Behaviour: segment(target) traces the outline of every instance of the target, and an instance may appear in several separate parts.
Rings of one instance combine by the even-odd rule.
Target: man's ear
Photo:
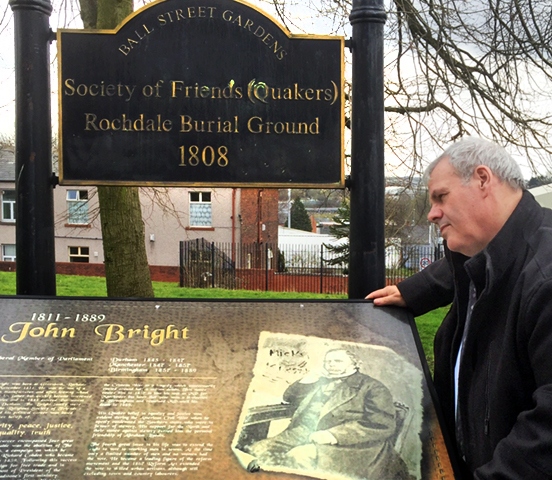
[[[474,169],[474,177],[480,189],[484,189],[488,187],[491,181],[493,174],[489,167],[484,165],[480,165]]]

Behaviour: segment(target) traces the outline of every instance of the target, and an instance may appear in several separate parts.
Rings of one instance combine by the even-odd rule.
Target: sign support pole
[[[52,11],[50,0],[8,0],[14,13],[15,35],[16,114],[15,136],[16,228],[16,290],[18,295],[40,295],[55,296],[56,292],[53,193],[51,118],[51,96],[49,66],[49,45],[51,37],[49,18]]]
[[[383,86],[383,29],[386,18],[382,0],[353,0],[353,7],[349,18],[352,26],[352,57],[351,180],[350,184],[351,196],[349,283],[349,299],[364,298],[366,294],[385,285],[384,208],[385,179],[384,166],[384,109]]]

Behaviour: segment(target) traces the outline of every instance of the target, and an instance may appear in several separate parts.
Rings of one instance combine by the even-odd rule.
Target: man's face
[[[466,184],[458,175],[446,158],[438,163],[432,172],[428,183],[431,206],[428,219],[439,226],[441,232],[441,236],[445,239],[450,250],[469,256],[473,256],[484,248],[488,242],[488,237],[485,227],[486,222],[483,213],[483,198],[476,175]]]
[[[329,377],[338,377],[351,374],[355,372],[355,366],[352,360],[345,351],[341,350],[335,350],[327,353],[324,360],[324,368],[327,372]]]

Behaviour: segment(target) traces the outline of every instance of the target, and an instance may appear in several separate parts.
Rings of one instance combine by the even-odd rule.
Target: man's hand
[[[372,299],[375,306],[394,306],[407,307],[406,303],[401,294],[399,290],[396,285],[392,285],[372,292],[366,296],[366,299]]]

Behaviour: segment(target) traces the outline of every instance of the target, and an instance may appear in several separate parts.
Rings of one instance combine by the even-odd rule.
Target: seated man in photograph
[[[301,470],[338,473],[352,478],[387,479],[410,479],[405,464],[396,451],[390,441],[396,431],[395,409],[391,393],[383,384],[367,375],[360,373],[357,360],[352,353],[344,349],[332,349],[325,354],[322,374],[310,373],[290,386],[283,395],[284,401],[298,406],[289,425],[281,434],[253,443],[247,450],[255,456],[259,467],[280,466]]]

